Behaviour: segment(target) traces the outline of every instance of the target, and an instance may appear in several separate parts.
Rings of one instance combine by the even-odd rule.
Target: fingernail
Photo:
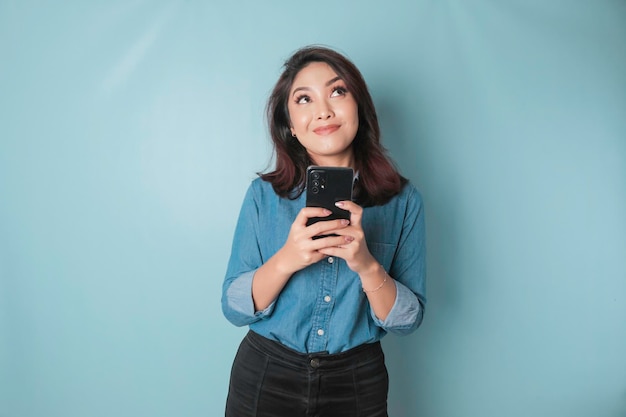
[[[340,201],[341,202],[337,202],[334,204],[338,207],[343,207],[344,205],[344,203]]]
[[[342,219],[341,222],[342,225],[347,225],[349,224],[349,220],[345,219]]]
[[[348,242],[352,242],[354,239],[354,237],[350,236],[345,236],[345,240]]]

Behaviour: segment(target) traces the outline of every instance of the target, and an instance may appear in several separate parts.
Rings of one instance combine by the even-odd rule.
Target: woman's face
[[[353,153],[352,144],[358,129],[358,106],[352,94],[348,91],[344,82],[327,63],[319,62],[313,62],[302,69],[295,78],[291,88],[288,100],[288,109],[291,122],[291,132],[296,135],[297,139],[305,148],[315,164],[326,166],[353,166]]]

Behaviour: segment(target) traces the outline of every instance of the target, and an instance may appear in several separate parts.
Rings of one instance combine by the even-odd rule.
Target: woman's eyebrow
[[[338,76],[328,81],[326,84],[327,87],[339,80],[341,80],[341,77]]]
[[[307,91],[311,90],[311,88],[306,86],[301,86],[303,87],[298,87],[292,92],[292,96],[295,95],[296,92],[301,91]],[[330,80],[325,83],[326,88],[327,87],[338,81],[342,79],[341,77],[337,76]]]

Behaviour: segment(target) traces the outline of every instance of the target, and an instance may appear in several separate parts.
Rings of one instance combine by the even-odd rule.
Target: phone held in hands
[[[310,166],[307,168],[306,181],[306,207],[324,207],[332,212],[329,216],[323,217],[311,217],[307,222],[307,226],[315,223],[319,221],[323,221],[339,219],[350,219],[350,212],[337,207],[335,203],[339,201],[352,200],[354,173],[353,168],[342,167]],[[317,239],[326,236],[316,236]]]

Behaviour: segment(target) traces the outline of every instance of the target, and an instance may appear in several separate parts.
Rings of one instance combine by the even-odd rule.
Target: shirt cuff
[[[371,315],[376,325],[388,331],[399,333],[410,332],[415,328],[415,325],[418,321],[421,311],[421,306],[417,296],[407,287],[398,281],[395,281],[396,287],[396,300],[385,320],[380,320],[375,314],[370,306]]]
[[[255,311],[252,295],[252,282],[256,270],[244,273],[232,282],[227,291],[228,303],[233,313],[240,317],[244,321],[248,324],[263,318],[269,316],[273,310],[275,302],[272,302],[266,309],[259,311]]]

